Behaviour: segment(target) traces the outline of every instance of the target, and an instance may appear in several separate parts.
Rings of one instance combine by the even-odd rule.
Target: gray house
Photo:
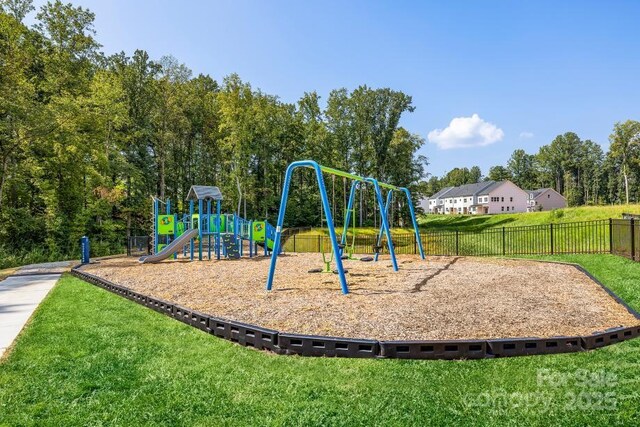
[[[527,211],[531,212],[536,211],[546,211],[556,209],[566,208],[567,204],[566,199],[557,191],[551,188],[543,188],[535,190],[528,190]]]

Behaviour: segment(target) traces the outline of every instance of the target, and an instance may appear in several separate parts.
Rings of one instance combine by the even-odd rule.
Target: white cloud
[[[443,129],[435,129],[428,133],[428,138],[429,142],[437,144],[439,148],[444,150],[451,149],[471,147],[480,147],[490,145],[503,139],[504,135],[503,130],[491,123],[485,121],[478,116],[478,114],[474,114],[470,117],[459,117],[452,119],[447,128]]]
[[[520,139],[528,139],[533,138],[534,134],[532,132],[524,131],[520,133],[519,138]]]

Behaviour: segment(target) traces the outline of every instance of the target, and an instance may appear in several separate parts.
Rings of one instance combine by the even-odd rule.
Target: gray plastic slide
[[[139,263],[152,263],[159,262],[173,255],[178,252],[194,238],[198,236],[199,232],[200,231],[196,228],[188,230],[171,243],[156,254],[151,255],[139,258]]]

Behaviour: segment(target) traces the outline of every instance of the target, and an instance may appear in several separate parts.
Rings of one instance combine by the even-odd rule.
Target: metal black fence
[[[564,254],[589,254],[612,253],[640,261],[640,220],[612,219],[542,225],[494,228],[481,231],[429,231],[421,233],[421,238],[426,255],[456,256],[460,255],[477,256],[543,255]],[[291,252],[329,252],[331,248],[329,236],[297,234],[284,238],[284,250]],[[415,235],[411,234],[394,234],[392,237],[396,254],[419,254]],[[365,254],[374,252],[377,236],[356,234],[355,238],[349,236],[348,243],[354,245],[354,252]],[[386,252],[388,248],[384,244],[381,252]]]
[[[140,256],[147,255],[151,254],[152,248],[152,240],[151,236],[129,236],[127,244],[127,256]]]
[[[640,220],[630,218],[632,219],[612,219],[610,226],[610,243],[611,253],[628,258],[636,261],[640,261]]]
[[[425,255],[460,256],[503,256],[526,255],[581,254],[595,254],[610,253],[640,261],[640,220],[632,219],[611,219],[542,225],[493,228],[480,231],[429,231],[420,233]],[[283,251],[288,252],[331,252],[331,244],[328,236],[305,234],[306,229],[296,229],[292,232],[283,233]],[[356,233],[348,236],[348,244],[354,247],[353,252],[360,254],[370,254],[375,252],[377,238],[375,234]],[[399,254],[419,254],[416,236],[408,233],[392,235],[395,252]],[[151,238],[147,236],[130,236],[127,247],[127,255],[134,256],[148,254],[151,248]],[[383,240],[382,254],[389,252]]]

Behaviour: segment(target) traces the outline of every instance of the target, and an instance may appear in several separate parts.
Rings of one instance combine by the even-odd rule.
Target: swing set
[[[398,187],[390,184],[382,183],[371,177],[362,177],[354,174],[323,166],[312,160],[302,160],[291,163],[286,171],[274,241],[274,247],[273,254],[279,253],[281,242],[281,237],[292,175],[295,169],[303,167],[314,169],[321,197],[322,205],[325,216],[332,249],[328,261],[323,251],[323,259],[327,271],[331,271],[331,258],[335,261],[336,268],[335,273],[339,276],[342,292],[347,295],[349,291],[346,276],[347,271],[343,264],[344,250],[347,249],[347,258],[352,257],[355,246],[355,234],[353,237],[351,246],[347,245],[347,236],[348,226],[353,214],[353,220],[355,226],[355,215],[354,204],[357,189],[362,191],[361,184],[367,184],[373,187],[378,208],[381,213],[381,225],[376,243],[374,247],[375,255],[373,261],[377,261],[381,250],[383,237],[386,237],[386,243],[394,271],[398,271],[398,266],[388,220],[388,214],[394,191],[401,193],[406,196],[417,244],[421,258],[425,258],[414,209],[409,190],[404,187]],[[352,181],[348,204],[346,209],[342,235],[339,241],[335,231],[331,207],[324,182],[323,173],[343,177]],[[277,261],[277,256],[272,255],[266,287],[267,290],[272,290]],[[383,200],[381,188],[387,189],[386,204]]]

